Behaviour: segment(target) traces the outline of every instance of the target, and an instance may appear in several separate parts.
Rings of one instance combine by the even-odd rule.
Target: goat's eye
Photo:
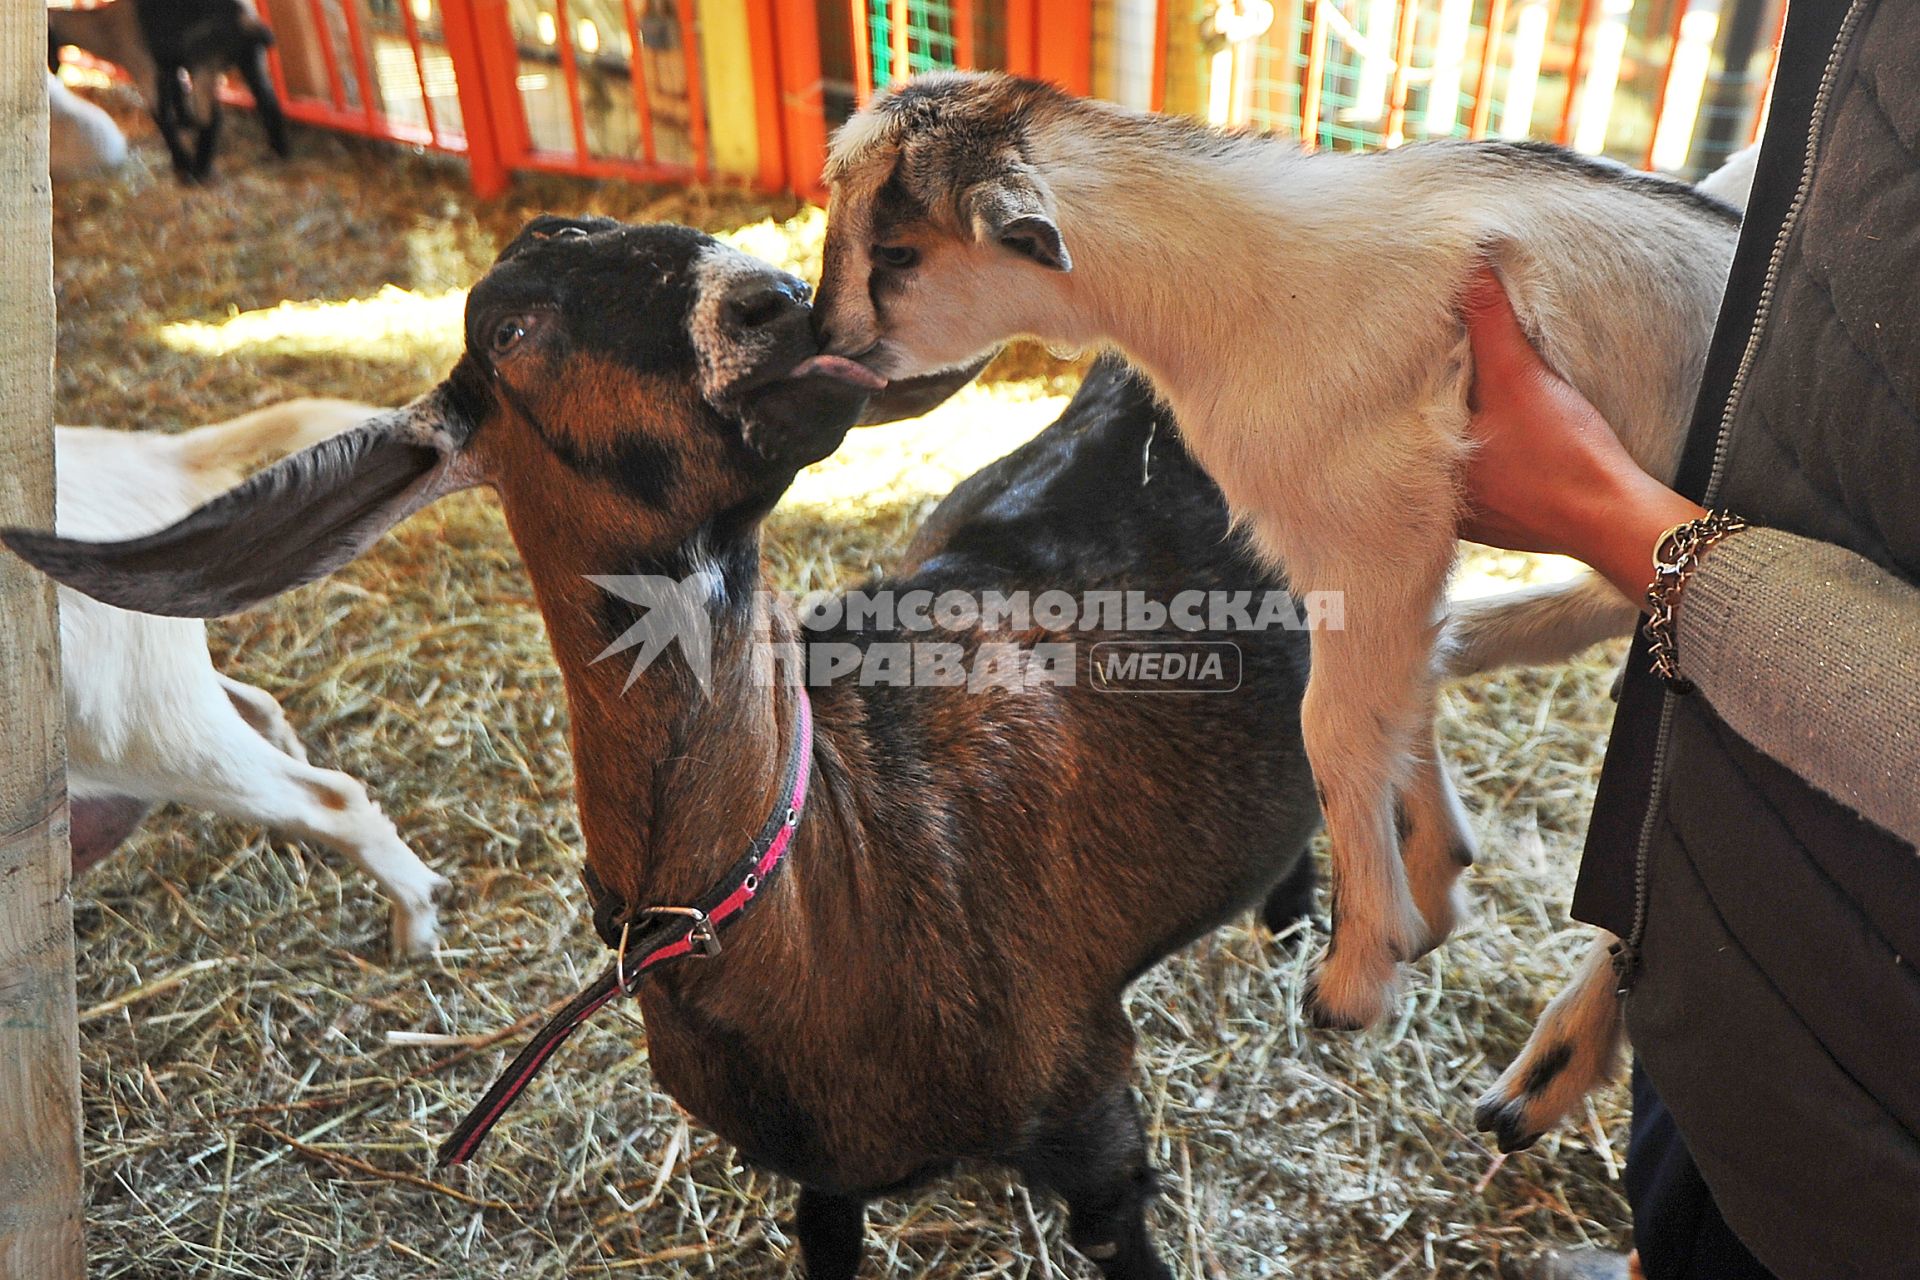
[[[907,270],[918,264],[921,256],[918,249],[908,245],[875,245],[873,252],[876,259],[889,268],[897,270]]]
[[[517,315],[504,318],[497,323],[490,340],[491,353],[495,356],[503,355],[519,344],[527,335],[529,327],[527,317]]]

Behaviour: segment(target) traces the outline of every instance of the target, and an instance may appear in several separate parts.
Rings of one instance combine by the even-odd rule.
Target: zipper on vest
[[[1782,260],[1803,209],[1810,186],[1834,82],[1868,0],[1853,0],[1838,32],[1824,68],[1811,111],[1806,146],[1799,183],[1774,242],[1742,356],[1718,423],[1712,467],[1702,505],[1714,508],[1729,452],[1732,425],[1769,320]],[[1651,846],[1657,818],[1665,800],[1665,774],[1675,698],[1683,695],[1664,689],[1651,768],[1648,806],[1644,814],[1635,854],[1633,923],[1629,935],[1611,949],[1619,996],[1629,995],[1638,974],[1649,906]]]

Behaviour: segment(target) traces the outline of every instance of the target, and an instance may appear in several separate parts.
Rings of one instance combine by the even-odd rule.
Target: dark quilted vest
[[[1575,915],[1627,936],[1642,917],[1627,1017],[1638,1058],[1671,1109],[1728,1222],[1766,1266],[1788,1280],[1920,1277],[1920,854],[1810,787],[1727,729],[1701,697],[1669,695],[1647,673],[1643,642],[1637,643],[1591,828]],[[1681,490],[1761,523],[1845,546],[1920,583],[1920,2],[1795,0],[1761,166],[1681,474]]]

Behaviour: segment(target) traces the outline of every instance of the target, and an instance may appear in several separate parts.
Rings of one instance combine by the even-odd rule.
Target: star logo
[[[657,575],[586,575],[588,580],[613,596],[636,606],[641,612],[639,618],[591,661],[595,663],[631,649],[638,649],[621,692],[628,691],[646,669],[677,640],[684,660],[704,694],[711,686],[712,620],[707,606],[712,592],[711,574],[701,572],[679,581]]]

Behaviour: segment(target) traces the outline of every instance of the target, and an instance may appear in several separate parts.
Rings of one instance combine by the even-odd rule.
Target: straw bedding
[[[422,514],[337,578],[214,629],[217,660],[280,697],[315,758],[364,778],[408,840],[458,885],[444,951],[433,960],[395,965],[384,958],[385,906],[338,858],[259,831],[171,809],[76,889],[91,1259],[101,1277],[797,1276],[788,1187],[750,1169],[651,1088],[644,1027],[624,1010],[582,1031],[468,1169],[432,1172],[431,1149],[537,1020],[601,962],[585,920],[560,683],[514,549],[486,497],[467,494]],[[1411,970],[1401,1011],[1385,1029],[1358,1038],[1307,1031],[1298,1012],[1307,953],[1251,926],[1230,928],[1141,981],[1130,1000],[1141,1035],[1139,1087],[1167,1189],[1155,1228],[1183,1276],[1493,1276],[1504,1253],[1623,1235],[1623,1097],[1609,1092],[1570,1130],[1503,1164],[1471,1131],[1470,1109],[1588,940],[1565,920],[1571,878],[1611,709],[1605,693],[1617,652],[1581,664],[1451,688],[1443,698],[1444,747],[1483,837],[1474,911],[1452,942]],[[397,402],[429,386],[457,351],[460,290],[524,218],[544,208],[692,222],[810,274],[822,219],[790,202],[726,194],[525,180],[495,207],[472,202],[457,163],[304,131],[290,164],[272,164],[247,117],[235,120],[217,186],[182,191],[129,101],[103,95],[137,142],[132,173],[56,189],[59,420],[172,430],[301,393]],[[845,453],[807,474],[770,525],[769,574],[789,590],[847,582],[888,561],[944,488],[1050,419],[1071,372],[1030,352],[923,424],[856,436]],[[1092,1275],[1063,1242],[1060,1209],[991,1169],[876,1210],[867,1275],[956,1277]],[[1479,554],[1469,567],[1497,579],[1538,572],[1528,558]]]

